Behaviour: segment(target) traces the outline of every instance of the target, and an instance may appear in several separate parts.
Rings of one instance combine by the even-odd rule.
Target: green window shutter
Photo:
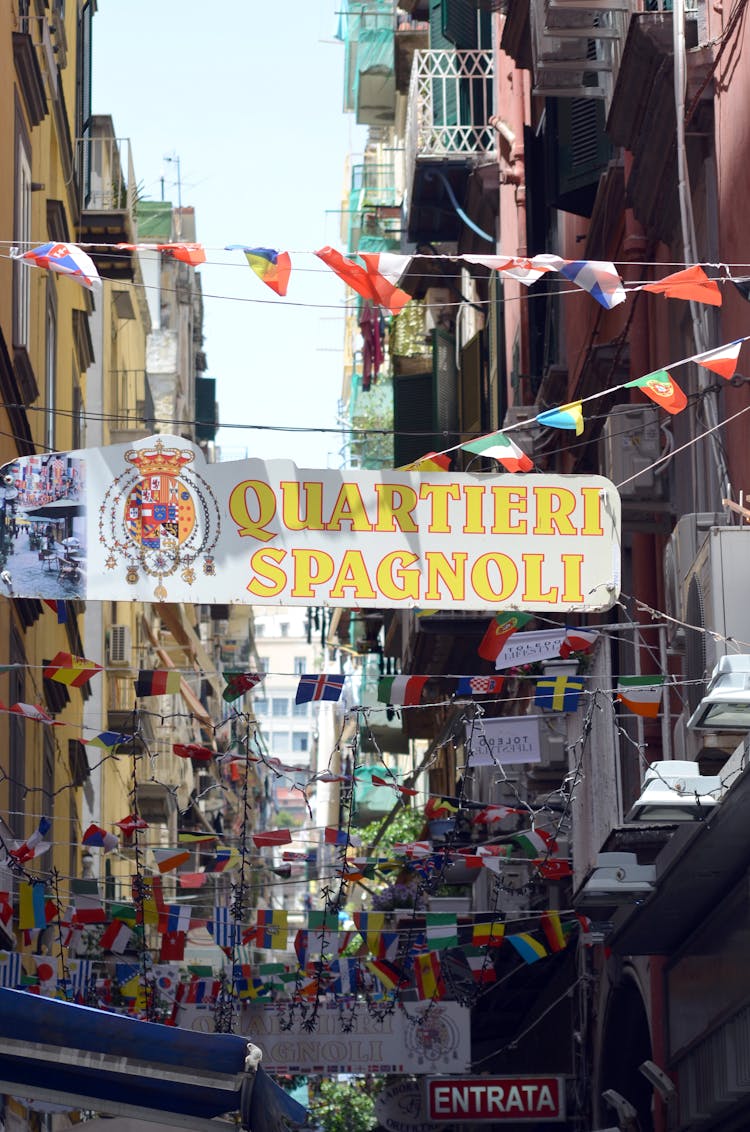
[[[605,132],[604,106],[601,100],[593,98],[547,99],[547,122],[545,128],[549,168],[552,175],[547,189],[551,192],[550,205],[579,215],[590,216],[597,190],[599,179],[612,155],[612,146]]]
[[[442,329],[434,329],[432,333],[433,351],[434,426],[438,434],[437,445],[439,450],[456,442],[458,438],[458,398],[455,337]]]
[[[478,45],[477,24],[478,10],[467,0],[442,0],[442,28],[445,38],[459,50],[475,49]]]
[[[394,376],[393,383],[394,408],[393,412],[394,428],[394,465],[398,467],[416,460],[434,448],[433,438],[428,435],[404,435],[410,433],[428,433],[434,426],[433,372],[417,374]]]

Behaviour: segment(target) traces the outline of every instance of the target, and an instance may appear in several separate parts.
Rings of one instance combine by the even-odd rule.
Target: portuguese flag
[[[682,411],[687,405],[687,399],[685,394],[666,370],[659,370],[625,384],[625,388],[640,388],[642,392],[658,405],[673,415]]]

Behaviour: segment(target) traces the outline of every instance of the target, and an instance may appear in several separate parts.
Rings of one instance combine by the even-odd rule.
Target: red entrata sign
[[[485,1121],[500,1122],[544,1121],[557,1122],[565,1119],[565,1099],[564,1080],[560,1077],[480,1077],[476,1078],[433,1078],[428,1080],[428,1111],[430,1120],[456,1123]]]

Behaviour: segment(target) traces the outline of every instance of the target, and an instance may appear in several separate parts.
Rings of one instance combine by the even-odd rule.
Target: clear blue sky
[[[342,109],[344,48],[336,40],[337,0],[293,0],[292,4],[239,0],[208,4],[201,0],[100,0],[93,33],[93,110],[112,115],[117,135],[131,140],[136,176],[145,197],[161,198],[160,177],[165,176],[165,198],[177,203],[177,163],[164,161],[166,154],[180,157],[182,204],[195,206],[198,240],[205,245],[209,262],[200,269],[206,297],[204,335],[210,375],[215,377],[223,423],[333,427],[341,387],[344,285],[331,272],[305,254],[327,243],[339,245],[339,214],[346,154],[362,150],[364,133]],[[217,437],[227,459],[248,456],[293,458],[300,466],[338,466],[339,440],[334,436],[225,429]],[[250,270],[242,254],[219,251],[232,242],[292,251],[293,269],[287,300],[277,299]]]

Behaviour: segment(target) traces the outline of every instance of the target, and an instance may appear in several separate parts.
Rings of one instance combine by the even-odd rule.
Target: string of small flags
[[[431,258],[456,264],[479,267],[529,286],[550,273],[555,273],[592,296],[607,311],[624,302],[628,292],[641,290],[674,298],[720,306],[722,297],[718,281],[708,277],[701,265],[692,265],[656,281],[625,286],[614,264],[608,261],[569,260],[549,252],[527,257],[499,254],[436,255]],[[136,244],[120,243],[113,246],[94,243],[76,244],[51,241],[24,251],[17,247],[10,247],[11,257],[23,263],[65,275],[90,291],[101,284],[101,278],[89,251],[95,252],[106,246],[107,252],[157,251],[195,268],[206,261],[205,248],[199,243]],[[397,315],[412,298],[400,285],[412,267],[415,256],[395,253],[356,253],[357,260],[349,258],[330,246],[315,250],[314,255],[361,297]],[[231,243],[224,250],[242,252],[254,273],[279,297],[286,296],[293,269],[290,252]]]

